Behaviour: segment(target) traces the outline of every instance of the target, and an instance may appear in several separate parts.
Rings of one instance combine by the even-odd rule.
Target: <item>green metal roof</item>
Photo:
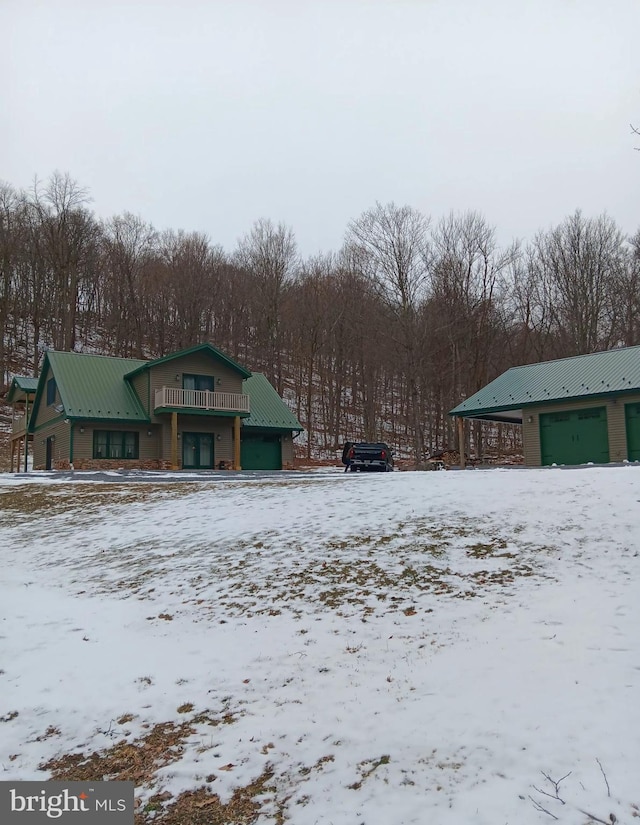
[[[516,367],[510,369],[450,411],[449,415],[468,417],[488,417],[502,411],[515,410],[535,404],[558,402],[640,390],[640,345]]]
[[[130,378],[142,371],[157,365],[165,363],[174,359],[192,354],[198,352],[205,352],[215,357],[221,361],[227,366],[241,374],[243,378],[250,378],[251,372],[243,367],[221,352],[210,343],[203,343],[177,352],[171,353],[161,358],[149,361],[140,362],[136,362],[140,366],[132,366],[131,370],[126,377]]]
[[[243,382],[244,387],[243,391],[250,396],[250,416],[242,421],[242,428],[266,428],[302,431],[304,429],[263,373],[254,373]]]
[[[20,401],[25,400],[25,396],[35,394],[38,384],[38,379],[31,377],[17,375],[13,378],[9,389],[6,398],[7,403],[11,403],[14,401]]]
[[[63,408],[59,412],[69,418],[149,422],[149,418],[143,408],[131,384],[124,379],[126,374],[145,362],[139,360],[66,352],[48,351],[45,355],[39,386],[34,405],[35,414],[31,418],[31,425],[35,426],[40,400],[46,389],[45,377],[50,366],[56,382]]]
[[[66,417],[75,419],[115,420],[149,422],[149,418],[145,412],[132,386],[127,378],[154,362],[66,352],[48,351],[45,355],[41,376],[34,404],[35,415],[30,420],[34,427],[42,395],[46,393],[46,376],[50,367],[56,382],[63,409],[58,411]],[[302,426],[263,374],[253,373],[243,381],[243,389],[250,397],[251,415],[243,420],[243,427],[265,428],[302,431]]]

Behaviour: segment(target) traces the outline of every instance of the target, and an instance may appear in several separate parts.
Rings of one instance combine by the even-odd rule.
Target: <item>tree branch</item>
[[[596,760],[598,764],[602,773],[607,788],[608,796],[609,797],[611,797],[610,787],[607,778],[606,774],[600,761],[597,757]]]

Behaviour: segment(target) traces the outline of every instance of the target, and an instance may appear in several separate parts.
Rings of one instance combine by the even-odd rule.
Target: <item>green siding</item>
[[[592,407],[574,410],[564,410],[552,413],[547,413],[540,416],[540,428],[541,460],[543,465],[558,464],[576,465],[590,462],[606,464],[609,460],[609,446],[606,407]]]

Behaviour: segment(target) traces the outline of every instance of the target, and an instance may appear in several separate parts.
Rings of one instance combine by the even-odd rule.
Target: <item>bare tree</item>
[[[417,467],[424,461],[424,437],[421,411],[419,379],[424,349],[420,337],[420,327],[418,321],[420,303],[424,298],[427,282],[429,253],[428,242],[429,219],[411,207],[378,204],[349,224],[346,238],[345,253],[353,266],[367,278],[386,310],[386,322],[381,332],[393,338],[398,348],[399,364],[405,375],[409,390],[414,455]]]
[[[35,222],[39,223],[39,251],[51,272],[51,297],[50,316],[55,322],[52,332],[54,346],[59,349],[74,349],[76,330],[76,319],[81,278],[90,276],[85,265],[87,249],[97,240],[97,225],[86,207],[90,199],[87,191],[68,175],[55,172],[43,188],[36,179],[33,186],[29,204]]]
[[[562,355],[570,356],[608,348],[614,342],[618,308],[615,298],[616,286],[625,267],[626,255],[624,237],[613,220],[605,215],[592,219],[586,219],[579,210],[557,227],[547,232],[538,233],[533,243],[532,264],[537,269],[538,279],[546,284],[546,299],[554,318],[554,325],[562,347]]]
[[[16,343],[9,338],[9,323],[14,301],[16,286],[16,271],[24,234],[24,230],[21,220],[21,203],[18,193],[8,184],[0,182],[0,385],[4,384],[8,371],[10,356]]]
[[[479,213],[468,212],[461,215],[451,214],[439,222],[433,234],[433,250],[430,299],[433,304],[431,330],[433,341],[431,349],[435,354],[439,351],[437,362],[449,380],[443,385],[447,405],[453,406],[469,394],[478,390],[502,367],[502,363],[497,363],[495,342],[503,327],[500,316],[505,286],[504,274],[517,259],[518,251],[516,244],[504,250],[498,248],[494,230]],[[447,441],[453,437],[450,420],[446,419]],[[477,427],[476,442],[480,450],[481,430]]]
[[[620,269],[616,291],[616,301],[619,308],[617,337],[619,337],[619,342],[627,346],[632,346],[640,344],[640,229],[630,240],[630,249],[625,257],[624,265]]]
[[[109,325],[114,332],[119,346],[124,354],[130,354],[132,350],[138,358],[143,358],[145,336],[144,323],[145,305],[144,273],[155,251],[157,235],[152,226],[133,214],[126,212],[122,215],[113,217],[104,226],[104,240],[105,262],[108,274],[111,320]]]
[[[279,392],[283,392],[283,378],[281,312],[285,294],[298,265],[298,256],[295,238],[292,230],[281,223],[276,226],[268,219],[259,219],[253,226],[250,232],[238,243],[237,260],[252,276],[255,290],[255,311],[254,318],[258,336],[263,346],[265,355],[263,363],[269,379],[275,383]]]
[[[213,326],[212,313],[216,298],[219,267],[224,261],[224,253],[220,247],[211,247],[209,240],[204,234],[167,231],[163,234],[161,242],[163,262],[168,271],[172,294],[175,334],[175,347],[180,348],[191,346],[206,339]]]

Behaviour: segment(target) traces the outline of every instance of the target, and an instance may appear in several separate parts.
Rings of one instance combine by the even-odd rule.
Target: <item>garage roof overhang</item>
[[[522,424],[523,413],[521,408],[516,409],[500,410],[457,413],[450,413],[448,414],[467,419],[514,424]]]
[[[460,403],[448,414],[456,417],[521,422],[523,410],[543,406],[557,406],[597,399],[603,399],[640,392],[640,346],[598,352],[562,359],[513,367]]]

